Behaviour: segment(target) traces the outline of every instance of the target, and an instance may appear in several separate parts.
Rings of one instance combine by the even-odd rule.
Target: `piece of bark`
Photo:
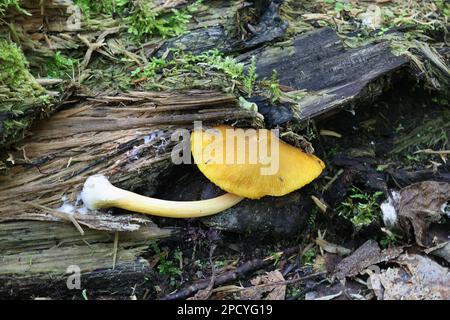
[[[367,98],[371,99],[382,91],[382,85],[375,82],[383,77],[408,64],[407,58],[393,55],[390,50],[389,43],[385,42],[353,49],[347,50],[335,31],[330,28],[322,28],[296,37],[288,44],[269,46],[245,53],[237,59],[248,62],[252,56],[256,56],[258,78],[270,78],[274,69],[277,71],[279,84],[298,90],[306,90],[306,95],[300,102],[299,114],[295,120],[299,122],[333,112],[359,99]],[[374,87],[369,90],[371,83]]]
[[[399,248],[396,248],[381,250],[379,246],[376,241],[372,240],[368,240],[360,247],[349,256],[343,259],[336,267],[334,274],[337,278],[341,280],[347,277],[352,277],[358,275],[362,271],[371,266],[383,262],[391,260],[397,257],[402,253],[403,249]]]
[[[152,271],[147,261],[138,257],[147,249],[149,241],[169,237],[175,234],[176,230],[159,228],[149,221],[146,226],[134,232],[123,232],[118,234],[117,251],[113,250],[116,233],[85,228],[83,237],[73,226],[67,224],[30,221],[0,223],[0,298],[6,299],[17,298],[47,297],[56,298],[82,298],[81,293],[85,289],[89,295],[109,294],[123,298],[129,298],[132,293],[132,287],[137,285],[136,294],[141,295],[146,284],[145,277],[150,277]],[[67,285],[67,280],[74,270],[80,270],[80,289],[70,289]],[[147,282],[148,286],[152,288],[152,282]]]
[[[5,16],[7,21],[21,26],[23,30],[29,33],[38,32],[42,29],[53,32],[74,31],[79,31],[81,28],[81,23],[82,15],[80,9],[76,6],[72,0],[46,0],[42,1],[36,0],[20,0],[20,6],[29,13],[26,15],[16,10],[14,6],[11,6]]]

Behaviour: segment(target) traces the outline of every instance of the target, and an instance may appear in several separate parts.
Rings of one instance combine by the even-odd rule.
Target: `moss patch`
[[[35,79],[28,71],[28,64],[21,50],[13,43],[0,38],[0,141],[0,148],[6,146],[23,137],[25,131],[29,126],[32,120],[41,112],[45,112],[50,102],[50,98],[44,88],[37,83]]]

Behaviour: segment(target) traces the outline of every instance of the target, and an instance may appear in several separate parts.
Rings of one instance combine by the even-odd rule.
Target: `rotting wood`
[[[152,278],[154,273],[145,259],[137,258],[147,249],[149,242],[174,235],[177,230],[161,229],[151,223],[135,232],[122,232],[118,241],[115,268],[113,268],[114,258],[114,232],[87,229],[83,237],[71,226],[66,224],[30,221],[0,223],[0,250],[2,254],[0,260],[0,298],[8,298],[30,296],[39,296],[59,298],[64,297],[70,298],[74,296],[80,297],[80,290],[75,289],[71,290],[67,285],[68,278],[76,270],[80,271],[82,288],[87,290],[89,295],[92,291],[114,293],[122,297],[131,295],[133,286],[137,286],[134,294],[142,296],[144,289],[149,289],[144,278]]]
[[[64,202],[77,206],[77,196],[86,177],[98,173],[108,176],[113,183],[131,190],[145,186],[148,192],[157,185],[158,177],[171,166],[170,155],[174,143],[171,139],[171,135],[175,129],[185,127],[190,128],[194,120],[215,121],[250,119],[254,116],[252,112],[238,108],[234,96],[212,92],[193,91],[183,94],[175,94],[144,92],[134,92],[114,97],[96,97],[72,108],[60,112],[53,117],[38,124],[30,133],[29,137],[11,153],[14,164],[0,179],[0,221],[17,220],[46,220],[53,221],[61,220],[36,206],[42,206],[57,210]],[[141,224],[146,224],[148,218],[141,216],[119,216],[106,213],[90,214],[79,213],[75,210],[73,216],[81,226],[104,230],[130,231],[139,229]],[[142,106],[142,112],[137,111]]]
[[[240,61],[249,61],[250,57],[255,56],[257,63],[257,74],[262,79],[271,77],[273,70],[276,70],[280,84],[296,90],[305,90],[305,95],[300,102],[300,109],[292,121],[301,122],[326,114],[331,114],[357,100],[371,99],[382,92],[383,84],[376,82],[383,77],[408,64],[408,60],[403,57],[393,55],[387,42],[377,44],[349,50],[345,49],[343,42],[332,28],[323,28],[318,30],[303,34],[288,42],[251,51],[239,57]],[[369,90],[369,84],[373,84],[376,87]]]
[[[73,0],[66,0],[62,1],[54,0],[45,0],[41,1],[31,0],[21,0],[20,3],[21,7],[27,11],[28,15],[19,12],[13,7],[9,8],[7,16],[9,21],[21,26],[25,31],[31,33],[40,31],[44,26],[46,30],[54,32],[71,31],[76,31],[81,29],[81,24],[76,22],[81,20],[81,12],[78,7],[75,6]]]

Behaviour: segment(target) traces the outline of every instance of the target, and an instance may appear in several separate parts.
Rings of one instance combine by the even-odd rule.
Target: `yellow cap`
[[[266,195],[275,196],[282,196],[302,187],[309,183],[319,176],[325,167],[324,163],[317,157],[307,153],[282,141],[270,131],[263,129],[256,130],[252,129],[237,129],[222,125],[207,131],[198,130],[193,132],[191,136],[191,149],[194,160],[201,172],[211,181],[223,190],[236,195],[252,199],[258,199]]]

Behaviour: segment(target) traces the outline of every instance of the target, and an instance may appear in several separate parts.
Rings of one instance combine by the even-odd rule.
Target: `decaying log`
[[[148,193],[152,192],[151,187],[157,185],[158,177],[171,165],[170,153],[174,144],[171,140],[171,135],[175,129],[185,126],[190,127],[195,120],[210,121],[234,120],[253,117],[253,113],[237,107],[235,97],[219,93],[194,91],[186,94],[177,94],[142,92],[132,92],[121,96],[92,98],[77,106],[60,112],[49,119],[40,123],[30,132],[30,136],[10,156],[10,163],[14,164],[5,175],[0,176],[0,221],[15,220],[44,220],[57,221],[62,219],[53,211],[65,203],[74,206],[74,217],[80,225],[102,230],[123,231],[131,231],[139,229],[139,225],[145,223],[146,219],[139,217],[81,213],[75,209],[78,205],[77,197],[83,183],[88,176],[98,173],[108,176],[113,183],[130,190],[145,186]]]
[[[28,297],[81,298],[81,290],[75,287],[71,288],[67,286],[68,277],[78,270],[81,274],[80,282],[81,288],[86,290],[88,297],[91,292],[105,292],[109,295],[129,298],[133,293],[141,298],[147,286],[152,290],[152,283],[144,279],[153,277],[153,272],[145,259],[138,258],[147,248],[150,241],[172,235],[174,231],[167,229],[163,230],[150,223],[138,231],[117,233],[117,241],[115,242],[116,233],[87,229],[82,237],[75,228],[67,224],[29,221],[3,223],[0,224],[0,298]]]
[[[349,50],[345,48],[343,42],[332,28],[324,28],[298,36],[289,42],[265,47],[251,51],[238,58],[243,61],[249,61],[250,57],[255,56],[257,63],[257,73],[260,78],[270,78],[274,69],[277,71],[277,76],[280,84],[298,90],[305,90],[305,96],[300,102],[300,109],[295,120],[299,122],[326,114],[331,114],[344,107],[359,100],[372,99],[381,93],[383,85],[376,82],[381,78],[408,64],[408,60],[403,57],[393,55],[387,42],[377,44]]]

